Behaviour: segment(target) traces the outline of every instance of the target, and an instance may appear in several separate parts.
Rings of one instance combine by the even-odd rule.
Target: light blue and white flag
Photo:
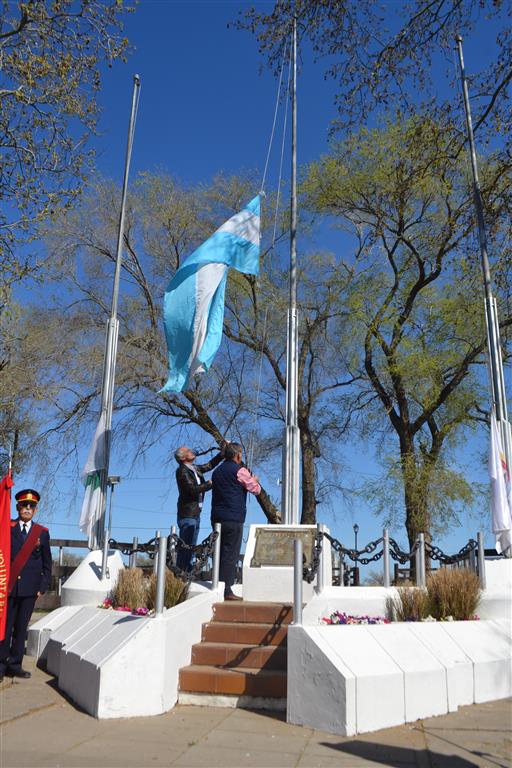
[[[228,269],[233,268],[243,273],[257,275],[259,271],[260,219],[260,199],[258,195],[241,211],[224,223],[214,234],[189,256],[173,277],[165,294],[164,303],[164,324],[169,356],[169,378],[162,391],[180,392],[185,389],[195,374],[206,372],[210,368],[221,341],[224,315],[224,298]]]

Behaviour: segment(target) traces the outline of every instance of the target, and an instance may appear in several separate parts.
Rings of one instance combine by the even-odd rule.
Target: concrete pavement
[[[34,674],[30,680],[5,679],[0,688],[0,768],[38,768],[42,766],[57,768],[102,768],[164,766],[237,768],[241,766],[320,768],[361,768],[365,766],[396,766],[400,768],[468,768],[475,766],[494,768],[511,768],[511,750],[512,700],[506,700],[462,708],[456,713],[352,738],[345,738],[308,728],[288,725],[282,715],[225,708],[179,706],[162,716],[99,721],[76,709],[57,689],[53,678],[35,667],[34,659],[26,658],[24,666]]]

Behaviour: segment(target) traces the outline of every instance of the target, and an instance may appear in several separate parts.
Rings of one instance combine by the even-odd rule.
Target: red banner
[[[11,498],[10,489],[14,484],[10,472],[3,479],[0,484],[0,641],[4,639],[7,607],[8,588],[10,565],[11,531],[10,521],[11,517]]]

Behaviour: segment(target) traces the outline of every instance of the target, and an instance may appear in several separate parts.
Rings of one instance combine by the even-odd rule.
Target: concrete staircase
[[[282,709],[285,704],[287,692],[287,628],[292,619],[292,608],[289,604],[249,602],[217,602],[213,607],[214,616],[212,621],[203,625],[201,642],[192,647],[191,665],[180,670],[179,683],[179,703],[260,707]]]

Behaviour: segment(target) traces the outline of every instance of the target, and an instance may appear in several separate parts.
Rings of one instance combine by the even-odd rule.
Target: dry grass
[[[443,619],[450,616],[455,620],[466,620],[475,615],[480,598],[480,588],[478,576],[474,572],[464,568],[449,569],[441,568],[430,576],[427,581],[427,588],[431,615],[437,619]]]
[[[386,602],[386,606],[388,617],[395,621],[419,621],[425,618],[429,615],[429,601],[427,591],[418,587],[406,586],[397,587],[397,598],[387,598]]]
[[[136,608],[146,606],[147,596],[147,581],[144,577],[143,570],[136,568],[123,569],[119,574],[118,581],[111,594],[112,603],[113,607],[127,607],[132,610]]]
[[[170,570],[166,570],[166,576],[164,598],[164,604],[165,608],[169,608],[179,604],[186,599],[188,591],[188,584],[173,574]],[[154,610],[156,605],[156,574],[152,574],[148,581],[148,585],[147,606],[150,610]]]

